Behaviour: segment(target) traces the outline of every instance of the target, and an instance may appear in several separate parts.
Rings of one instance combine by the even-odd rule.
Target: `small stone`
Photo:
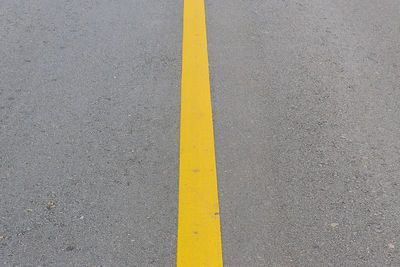
[[[341,136],[340,137],[340,138],[350,142],[351,142],[353,141],[349,138],[343,135]]]
[[[389,243],[388,246],[390,249],[394,249],[395,247],[393,243]]]
[[[340,224],[337,223],[331,223],[331,227],[336,227]]]
[[[48,210],[52,209],[56,208],[56,207],[55,203],[50,201],[47,206],[47,209],[50,209]]]

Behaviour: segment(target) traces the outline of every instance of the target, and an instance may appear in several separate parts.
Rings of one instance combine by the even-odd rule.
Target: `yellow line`
[[[180,156],[179,191],[178,235],[177,252],[177,267],[212,266],[223,266],[222,255],[220,225],[215,156],[209,77],[204,0],[184,0],[182,63],[181,102]]]

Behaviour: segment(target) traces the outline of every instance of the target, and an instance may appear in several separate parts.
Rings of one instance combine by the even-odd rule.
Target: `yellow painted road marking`
[[[209,79],[207,45],[204,0],[184,0],[182,63],[181,99],[180,159],[179,186],[178,242],[177,247],[177,267],[208,266],[223,266],[222,255],[219,210],[216,171],[212,113]]]

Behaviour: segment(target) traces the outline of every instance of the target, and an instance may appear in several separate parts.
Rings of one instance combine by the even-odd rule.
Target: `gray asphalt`
[[[224,266],[400,266],[400,2],[396,0],[318,0],[278,1],[206,0],[207,31],[221,219]],[[2,0],[0,4],[0,266],[175,266],[178,182],[180,87],[183,1],[96,0],[24,1]]]

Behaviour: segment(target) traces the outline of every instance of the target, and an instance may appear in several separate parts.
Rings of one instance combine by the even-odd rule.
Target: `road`
[[[225,266],[400,266],[400,2],[395,0],[275,0],[269,1],[205,0],[209,70],[216,161],[223,261]],[[2,0],[0,4],[0,266],[176,266],[179,182],[183,1],[97,0],[24,1]]]

